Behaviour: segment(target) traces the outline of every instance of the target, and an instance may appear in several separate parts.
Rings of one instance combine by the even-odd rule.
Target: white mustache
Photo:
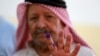
[[[44,34],[49,33],[50,33],[50,31],[46,29],[36,29],[35,34],[38,35],[42,33],[46,33]]]

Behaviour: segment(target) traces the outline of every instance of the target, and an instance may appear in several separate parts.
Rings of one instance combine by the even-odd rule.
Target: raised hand
[[[73,52],[71,52],[72,38],[71,34],[70,36],[69,34],[66,38],[66,44],[64,44],[64,38],[65,40],[64,35],[65,34],[61,33],[59,34],[59,38],[57,42],[57,45],[55,45],[53,40],[51,36],[49,35],[51,34],[47,34],[47,40],[48,46],[51,52],[52,56],[77,56],[78,53],[80,48],[80,44],[77,44]]]

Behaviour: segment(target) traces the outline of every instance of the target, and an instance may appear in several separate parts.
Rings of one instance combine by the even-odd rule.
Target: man
[[[0,16],[0,56],[12,56],[15,51],[15,47],[16,43],[15,33],[16,29],[15,26],[14,26],[9,22],[2,16]]]
[[[19,21],[19,25],[17,33],[17,51],[19,52],[15,53],[15,56],[95,56],[94,52],[91,49],[88,45],[89,44],[85,43],[75,31],[72,26],[68,16],[68,14],[66,10],[66,3],[62,0],[25,0],[25,2],[20,4],[18,7],[17,13]]]

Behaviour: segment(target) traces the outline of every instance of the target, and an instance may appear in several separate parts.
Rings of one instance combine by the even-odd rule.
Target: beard
[[[45,28],[39,29],[41,28],[36,28],[34,32],[32,33],[31,34],[32,38],[32,42],[37,46],[41,48],[47,48],[48,46],[47,42],[48,40],[46,35],[47,35],[48,32],[49,34],[53,40],[55,42],[53,43],[57,45],[58,33],[57,35],[56,31],[50,30]]]
[[[45,29],[38,29],[38,27],[32,35],[31,33],[32,37],[32,42],[33,40],[34,44],[40,47],[48,47],[47,43],[46,34],[49,33],[50,33],[51,36],[51,31],[47,29],[43,28]]]
[[[40,47],[44,46],[48,46],[47,45],[46,37],[37,36],[33,39],[31,40],[35,43],[34,44]]]

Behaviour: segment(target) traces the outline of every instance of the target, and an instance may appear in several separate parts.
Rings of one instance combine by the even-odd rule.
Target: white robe
[[[28,47],[26,48],[25,48],[21,50],[14,54],[14,56],[39,56],[34,49],[33,49],[29,47]],[[79,56],[96,56],[94,52],[89,48],[84,46],[81,46],[81,47],[78,54],[76,55]],[[75,43],[73,45],[72,43],[71,49],[71,53],[73,51],[76,45]]]

